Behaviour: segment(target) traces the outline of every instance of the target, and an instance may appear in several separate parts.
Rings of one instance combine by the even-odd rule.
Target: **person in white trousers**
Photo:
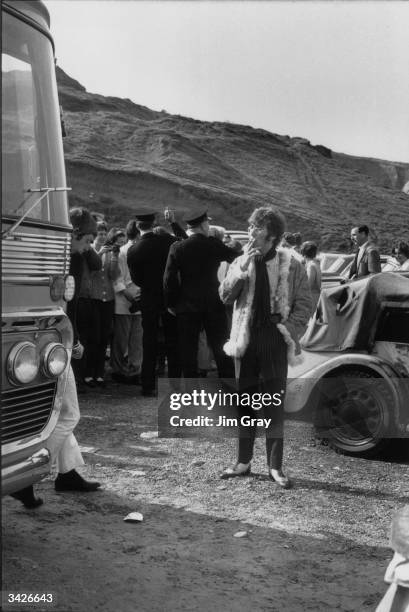
[[[62,401],[62,405],[56,426],[47,443],[47,447],[50,452],[52,469],[54,465],[58,473],[55,482],[55,490],[59,492],[66,491],[74,491],[89,492],[97,490],[100,486],[99,482],[87,482],[75,469],[85,464],[81,452],[73,432],[80,418],[80,414],[75,380],[71,365],[70,364],[65,391]],[[79,289],[81,281],[82,263],[82,254],[90,248],[96,232],[96,222],[88,211],[82,208],[78,208],[70,210],[70,218],[73,228],[70,273],[74,275],[76,286],[76,294]],[[72,350],[72,359],[81,359],[84,350],[79,338],[76,326],[76,311],[77,295],[68,305],[67,312],[73,326],[74,338],[74,344]],[[31,485],[11,495],[20,501],[28,508],[36,508],[44,502],[34,496],[33,486]]]

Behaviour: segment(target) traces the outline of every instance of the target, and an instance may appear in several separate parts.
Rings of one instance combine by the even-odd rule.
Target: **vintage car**
[[[332,447],[343,453],[364,456],[374,455],[394,439],[404,437],[409,434],[409,274],[384,272],[323,290],[315,314],[310,320],[307,330],[301,341],[303,362],[299,365],[290,367],[285,410],[290,413],[302,412],[312,417],[320,436],[327,439]]]
[[[248,232],[245,230],[225,230],[232,240],[236,240],[240,242],[243,246],[247,243],[249,239]]]

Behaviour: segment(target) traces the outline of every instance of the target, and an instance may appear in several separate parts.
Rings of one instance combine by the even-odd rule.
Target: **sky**
[[[190,0],[46,0],[59,66],[90,92],[126,98],[152,109],[208,121],[227,121],[265,129],[278,134],[302,137],[340,152],[409,163],[409,2],[333,0],[318,1]]]

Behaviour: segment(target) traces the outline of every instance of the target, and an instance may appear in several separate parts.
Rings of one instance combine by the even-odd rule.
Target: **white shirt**
[[[140,297],[140,288],[133,283],[132,281],[127,263],[127,253],[129,249],[134,243],[133,241],[129,241],[121,247],[118,258],[118,262],[120,271],[120,275],[114,283],[115,299],[115,314],[126,315],[130,315],[129,308],[131,306],[131,302],[121,293],[126,289],[131,292],[134,297]]]

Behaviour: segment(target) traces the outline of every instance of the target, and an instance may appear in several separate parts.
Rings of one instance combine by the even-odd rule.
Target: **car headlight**
[[[68,353],[62,344],[58,343],[50,343],[43,349],[42,356],[42,367],[45,375],[52,378],[55,378],[61,375],[65,369],[68,363]]]
[[[10,381],[16,384],[27,384],[33,381],[39,373],[39,358],[36,347],[32,342],[24,341],[13,346],[8,355],[7,360],[7,373]]]
[[[65,301],[69,301],[73,299],[75,291],[75,281],[73,276],[72,275],[68,275],[65,279],[64,295],[63,296]]]

